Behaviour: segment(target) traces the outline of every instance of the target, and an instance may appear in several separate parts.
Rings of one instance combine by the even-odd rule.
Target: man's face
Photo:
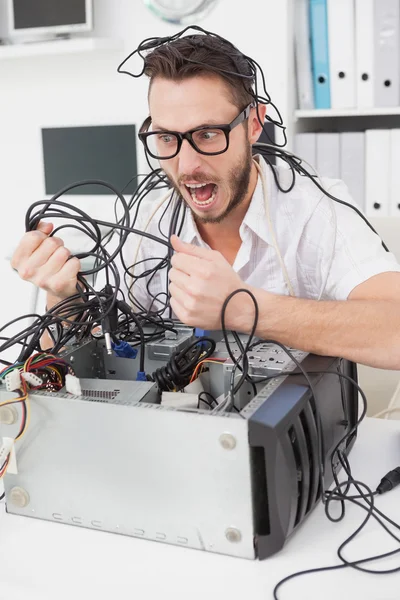
[[[161,166],[174,186],[189,206],[198,222],[207,223],[219,223],[243,201],[248,190],[251,170],[251,147],[248,137],[246,120],[245,125],[236,126],[230,133],[228,150],[222,154],[214,156],[201,155],[185,139],[177,156],[171,159],[159,161]],[[153,81],[149,98],[150,114],[152,118],[152,130],[159,130],[183,132],[205,125],[228,124],[236,118],[241,110],[229,100],[229,93],[224,82],[217,77],[202,75],[178,82],[157,78]],[[208,184],[202,187],[192,187],[200,184]]]

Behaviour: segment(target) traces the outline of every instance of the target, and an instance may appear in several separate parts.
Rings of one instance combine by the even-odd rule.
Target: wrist
[[[226,316],[226,325],[228,329],[239,332],[249,334],[254,326],[255,316],[255,308],[254,301],[248,293],[240,292],[232,298],[228,306]],[[251,292],[256,299],[259,311],[260,311],[260,307],[259,290],[249,285],[244,284],[241,288]]]

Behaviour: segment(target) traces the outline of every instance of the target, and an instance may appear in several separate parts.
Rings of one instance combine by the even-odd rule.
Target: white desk
[[[265,561],[248,561],[121,536],[6,514],[0,505],[0,600],[112,600],[116,599],[149,600],[163,599],[188,600],[269,600],[274,586],[280,579],[296,570],[338,564],[336,549],[364,518],[365,512],[348,505],[345,520],[336,524],[328,521],[320,505],[280,553]],[[344,569],[330,573],[313,574],[288,582],[279,591],[279,600],[400,600],[400,574],[380,576],[363,574],[351,569]],[[350,456],[353,474],[374,489],[386,472],[400,465],[400,422],[372,419],[367,419],[360,428],[359,438]],[[352,545],[345,555],[351,560],[397,548],[395,542],[380,531],[373,521]],[[399,523],[400,519],[400,487],[377,499],[377,506]],[[400,564],[400,554],[396,558],[380,562],[384,568]]]

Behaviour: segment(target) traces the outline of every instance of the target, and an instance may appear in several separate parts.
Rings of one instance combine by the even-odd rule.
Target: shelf
[[[124,46],[121,40],[109,38],[95,38],[83,37],[81,38],[56,40],[15,44],[0,45],[0,59],[8,59],[48,55],[77,53],[95,51],[115,51],[120,49]]]
[[[328,118],[351,117],[376,116],[393,115],[400,115],[400,107],[384,107],[376,108],[372,107],[372,108],[335,109],[305,110],[295,110],[295,119],[307,119]]]

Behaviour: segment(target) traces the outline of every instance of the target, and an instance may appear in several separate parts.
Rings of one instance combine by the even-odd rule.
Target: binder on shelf
[[[356,105],[360,108],[374,107],[374,0],[355,0],[355,21],[356,43]]]
[[[314,104],[311,57],[311,46],[309,20],[309,4],[308,0],[298,0],[295,4],[295,53],[296,75],[298,102],[298,107],[305,110],[314,109]]]
[[[366,130],[365,135],[365,170],[366,176],[365,178],[366,216],[388,216],[389,212],[390,182],[390,129],[384,130],[374,129],[376,130]]]
[[[400,163],[400,129],[392,129],[390,132],[390,181],[389,204],[389,216],[400,216],[400,179],[399,175]]]
[[[339,133],[316,133],[316,168],[320,176],[336,179],[340,179],[340,156]]]
[[[347,186],[352,197],[359,207],[365,212],[365,136],[364,132],[344,132],[340,134],[340,177]]]
[[[295,135],[294,142],[294,153],[299,157],[308,163],[309,165],[305,164],[304,167],[312,173],[312,171],[309,166],[310,165],[315,169],[316,167],[316,133],[299,133]]]
[[[354,9],[354,5],[353,0],[327,0],[329,55],[330,89],[331,99],[331,108],[355,108],[356,102],[355,62]]]
[[[375,77],[375,106],[398,106],[400,103],[399,57],[400,49],[400,9],[399,0],[374,0],[374,55]]]
[[[320,109],[327,109],[331,108],[330,97],[329,58],[328,41],[327,0],[310,0],[310,18],[311,40],[311,49],[314,96],[315,108]]]

